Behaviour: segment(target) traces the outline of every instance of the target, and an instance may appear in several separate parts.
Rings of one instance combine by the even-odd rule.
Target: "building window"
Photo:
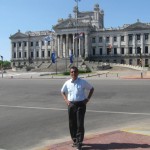
[[[36,42],[36,46],[39,46],[39,42],[37,40]]]
[[[99,43],[102,43],[103,42],[103,38],[101,37],[99,37]]]
[[[114,61],[113,59],[113,63],[117,63],[117,62],[116,58]]]
[[[42,57],[45,57],[45,54],[43,50],[42,53]]]
[[[110,53],[110,48],[107,48],[107,55],[111,54]]]
[[[109,42],[110,38],[111,37],[106,37],[106,42]]]
[[[16,58],[16,52],[14,52],[14,58]]]
[[[116,56],[117,52],[117,48],[114,48],[114,53]]]
[[[19,47],[21,47],[21,42],[18,43]]]
[[[124,48],[121,48],[121,54],[124,54]]]
[[[141,48],[139,47],[137,47],[137,54],[140,54],[141,52]]]
[[[44,43],[46,42],[42,41],[42,46],[44,46]]]
[[[48,41],[48,45],[50,45],[50,41]]]
[[[16,43],[13,43],[13,47],[16,47]]]
[[[137,65],[141,65],[141,59],[137,59]]]
[[[129,54],[132,54],[132,47],[129,47]]]
[[[48,51],[48,57],[50,57],[50,51]]]
[[[39,52],[37,50],[36,55],[37,59],[39,56]]]
[[[132,65],[132,59],[129,59],[129,64]]]
[[[96,43],[96,38],[94,36],[92,39],[92,43]]]
[[[96,51],[94,47],[93,49],[93,55],[97,54],[96,53]]]
[[[148,46],[145,46],[145,54],[148,54]]]
[[[28,46],[27,45],[27,42],[26,41],[22,42],[24,43],[24,47]]]
[[[133,39],[133,35],[129,35],[129,41],[132,41]]]
[[[113,38],[115,43],[117,41],[117,37],[116,36]]]
[[[140,34],[137,34],[137,40],[140,40],[141,36]]]
[[[121,64],[125,64],[125,60],[123,59],[121,59]]]
[[[19,58],[21,58],[21,52],[19,52]]]
[[[124,39],[124,36],[121,36],[121,40],[123,43]]]
[[[24,58],[28,57],[27,56],[25,51],[24,54]]]
[[[31,53],[31,58],[35,57],[34,56],[34,53],[32,51]]]
[[[98,49],[100,50],[100,55],[103,55],[103,49],[102,48]]]
[[[149,34],[145,34],[145,40],[148,40],[149,38]]]
[[[145,66],[148,66],[149,64],[148,59],[145,59]]]
[[[33,46],[33,42],[32,43],[31,41],[30,46]]]

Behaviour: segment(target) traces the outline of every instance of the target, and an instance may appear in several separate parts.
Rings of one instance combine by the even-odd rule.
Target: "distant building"
[[[53,26],[55,32],[47,31],[31,32],[21,33],[19,30],[15,35],[10,36],[12,48],[11,47],[12,54],[11,58],[12,66],[28,65],[31,61],[33,65],[39,65],[43,62],[50,62],[52,50],[56,52],[57,56],[61,58],[68,57],[72,54],[76,57],[88,60],[95,60],[101,62],[106,62],[126,64],[135,65],[140,65],[141,57],[142,59],[143,65],[150,65],[150,23],[143,23],[138,20],[133,24],[127,24],[122,26],[124,27],[110,28],[106,29],[104,26],[104,11],[100,9],[99,5],[96,4],[93,11],[80,12],[77,7],[74,7],[74,16],[70,15],[67,19],[59,19],[57,24]],[[46,44],[43,39],[47,36],[51,36],[53,40],[49,40]]]

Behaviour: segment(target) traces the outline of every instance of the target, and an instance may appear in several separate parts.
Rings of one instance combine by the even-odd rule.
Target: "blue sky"
[[[4,60],[11,60],[11,48],[9,36],[14,34],[20,29],[23,33],[27,31],[34,31],[51,30],[52,26],[53,25],[57,24],[57,20],[61,18],[68,18],[68,14],[73,14],[73,8],[77,3],[73,0],[0,0],[0,53],[4,58]],[[125,24],[130,24],[135,23],[138,18],[141,22],[150,23],[150,0],[81,0],[79,3],[79,11],[93,11],[94,5],[99,3],[100,9],[104,9],[104,25],[106,28],[111,27],[115,27],[122,26]]]

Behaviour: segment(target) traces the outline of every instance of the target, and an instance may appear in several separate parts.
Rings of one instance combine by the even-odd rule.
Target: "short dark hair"
[[[72,69],[77,71],[78,73],[78,68],[76,66],[72,66],[70,69],[71,70]]]

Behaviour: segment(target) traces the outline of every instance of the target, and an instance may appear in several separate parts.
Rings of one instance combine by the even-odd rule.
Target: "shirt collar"
[[[78,76],[76,80],[72,80],[71,78],[71,83],[74,83],[78,81],[79,79],[79,78]]]

